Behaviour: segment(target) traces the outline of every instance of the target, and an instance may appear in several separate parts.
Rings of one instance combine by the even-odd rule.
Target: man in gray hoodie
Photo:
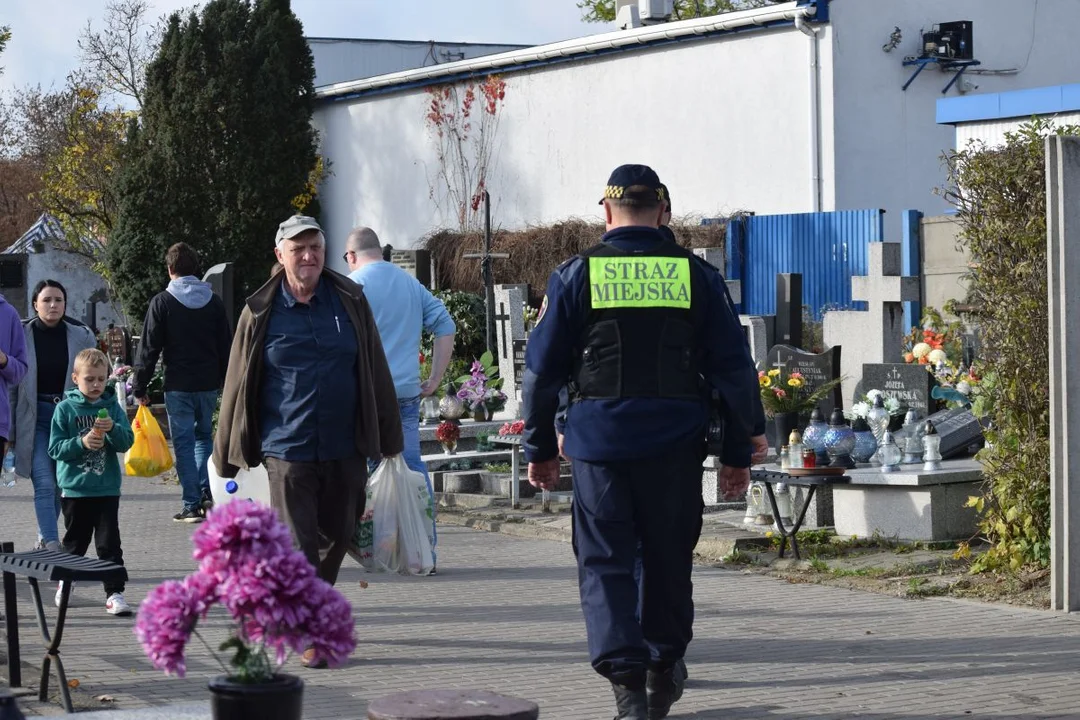
[[[133,395],[141,405],[150,404],[147,388],[153,376],[159,356],[163,354],[165,402],[175,454],[175,465],[182,489],[183,509],[172,518],[177,522],[197,523],[204,519],[206,510],[211,504],[207,463],[212,453],[212,419],[228,366],[232,334],[222,300],[213,293],[210,285],[198,279],[200,268],[198,255],[188,244],[180,242],[170,247],[165,255],[170,281],[169,286],[150,301],[135,363]]]

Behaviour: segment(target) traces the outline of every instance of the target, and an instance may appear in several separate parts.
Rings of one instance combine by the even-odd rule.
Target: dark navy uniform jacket
[[[558,456],[555,419],[559,406],[559,392],[567,385],[589,311],[588,270],[586,261],[577,256],[562,264],[549,278],[543,314],[533,330],[527,346],[523,393],[526,414],[522,447],[529,462],[541,462]],[[577,399],[565,410],[565,452],[570,458],[590,462],[608,462],[653,457],[700,440],[703,444],[709,416],[708,397],[697,400],[658,398]],[[701,344],[703,373],[708,384],[719,392],[723,403],[727,439],[721,460],[726,466],[743,467],[749,466],[749,442],[760,403],[757,376],[743,330],[730,303],[722,275],[704,260],[694,259],[690,271],[698,275],[706,297],[692,297],[691,320]],[[606,233],[602,239],[625,251],[646,251],[668,241],[655,227],[623,227]]]

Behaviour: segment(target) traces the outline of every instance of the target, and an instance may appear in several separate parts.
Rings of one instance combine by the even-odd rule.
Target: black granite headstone
[[[803,344],[802,323],[803,303],[802,280],[802,273],[778,273],[776,277],[776,302],[775,341],[779,344],[785,344],[800,348]]]
[[[885,364],[864,364],[861,387],[864,393],[874,389],[880,390],[885,396],[897,399],[904,410],[915,409],[924,417],[930,412],[934,402],[931,398],[931,392],[935,382],[933,376],[922,364],[887,363]]]
[[[235,321],[234,316],[235,312],[234,293],[235,282],[233,262],[216,264],[205,273],[203,280],[211,285],[213,292],[219,296],[223,302],[228,320],[231,328],[235,328]]]
[[[819,354],[810,353],[787,345],[776,345],[771,348],[767,355],[768,368],[781,367],[786,374],[795,371],[801,372],[807,383],[806,388],[815,389],[830,381],[840,377],[840,364],[841,348],[838,346],[830,348]],[[835,408],[843,409],[842,391],[839,383],[822,401],[819,406],[827,418]]]
[[[928,420],[933,423],[938,434],[941,438],[940,449],[942,457],[946,459],[966,454],[972,446],[982,444],[983,434],[983,428],[979,420],[966,408],[953,408],[938,412],[930,416]]]

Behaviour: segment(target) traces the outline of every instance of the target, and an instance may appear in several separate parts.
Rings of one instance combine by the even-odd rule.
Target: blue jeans
[[[204,495],[210,496],[207,462],[212,453],[212,420],[218,397],[218,390],[195,392],[170,391],[165,393],[165,402],[175,457],[175,465],[182,489],[182,499],[185,510],[198,510]]]
[[[31,470],[31,480],[34,490],[34,504],[39,536],[45,542],[58,541],[58,518],[61,513],[60,491],[57,486],[56,471],[56,463],[48,454],[50,441],[51,423],[56,404],[52,398],[45,400],[39,399],[37,403],[37,417],[34,437]]]
[[[404,444],[402,456],[406,464],[410,469],[423,474],[426,482],[429,494],[432,499],[433,513],[436,512],[433,489],[426,465],[422,460],[420,445],[420,435],[419,431],[420,415],[419,411],[421,398],[417,396],[409,399],[399,399],[399,412],[402,424],[404,439]],[[437,525],[433,516],[433,563],[437,555],[434,550],[437,542]],[[369,476],[374,472],[379,464],[369,461]]]

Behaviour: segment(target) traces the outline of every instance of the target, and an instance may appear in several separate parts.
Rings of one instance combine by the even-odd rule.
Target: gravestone
[[[885,396],[897,399],[904,409],[916,409],[924,419],[930,413],[933,403],[931,393],[935,383],[934,378],[923,365],[899,363],[868,363],[863,366],[861,389],[856,388],[856,395],[860,396],[873,389],[881,390]]]
[[[945,459],[965,455],[973,445],[981,444],[983,435],[983,426],[968,408],[952,408],[935,413],[928,418],[934,425],[936,431],[941,438],[940,447],[941,456]]]
[[[1050,330],[1049,334],[1050,446],[1050,490],[1051,524],[1050,529],[1051,609],[1073,612],[1080,610],[1080,414],[1077,398],[1080,394],[1080,374],[1074,361],[1080,351],[1080,228],[1080,138],[1050,135],[1046,140],[1047,236],[1047,263]]]
[[[803,298],[802,285],[802,275],[798,273],[778,273],[776,279],[776,296],[775,343],[798,347],[803,347],[802,326]]]
[[[108,357],[111,362],[128,365],[132,364],[132,359],[131,336],[127,328],[118,327],[110,323],[110,324],[104,335],[106,350]]]
[[[769,340],[766,319],[760,316],[739,315],[739,321],[743,327],[750,350],[751,356],[757,368],[762,369],[766,366],[769,344]]]
[[[502,390],[507,396],[505,411],[515,418],[520,414],[521,395],[520,391],[524,367],[524,357],[525,335],[524,312],[528,291],[528,284],[501,284],[494,287],[497,358],[499,375],[503,380]],[[520,365],[518,359],[520,353]]]
[[[832,347],[819,354],[815,354],[785,345],[777,345],[770,349],[766,359],[768,367],[780,367],[787,373],[798,371],[804,376],[806,387],[812,390],[840,377],[841,357],[841,347]],[[834,408],[843,409],[843,400],[840,387],[838,385],[818,404],[827,419]]]
[[[417,279],[421,284],[430,289],[432,280],[430,251],[421,249],[415,250],[390,250],[390,262],[402,269]]]
[[[869,246],[868,275],[852,277],[852,300],[868,302],[869,311],[828,311],[823,316],[823,336],[825,345],[843,345],[845,349],[841,370],[845,378],[842,384],[842,397],[853,398],[863,365],[893,361],[901,359],[905,329],[903,325],[903,302],[920,300],[920,281],[918,277],[901,277],[901,244],[892,242],[870,242]]]
[[[724,248],[692,248],[693,254],[702,259],[717,269],[722,273],[725,271],[726,257]],[[741,291],[741,281],[737,280],[725,280],[726,285],[730,296],[733,303],[737,305],[742,302]]]
[[[234,294],[235,283],[233,263],[227,262],[215,265],[208,270],[202,280],[210,284],[214,293],[220,297],[223,302],[231,330],[235,327],[235,299]]]

